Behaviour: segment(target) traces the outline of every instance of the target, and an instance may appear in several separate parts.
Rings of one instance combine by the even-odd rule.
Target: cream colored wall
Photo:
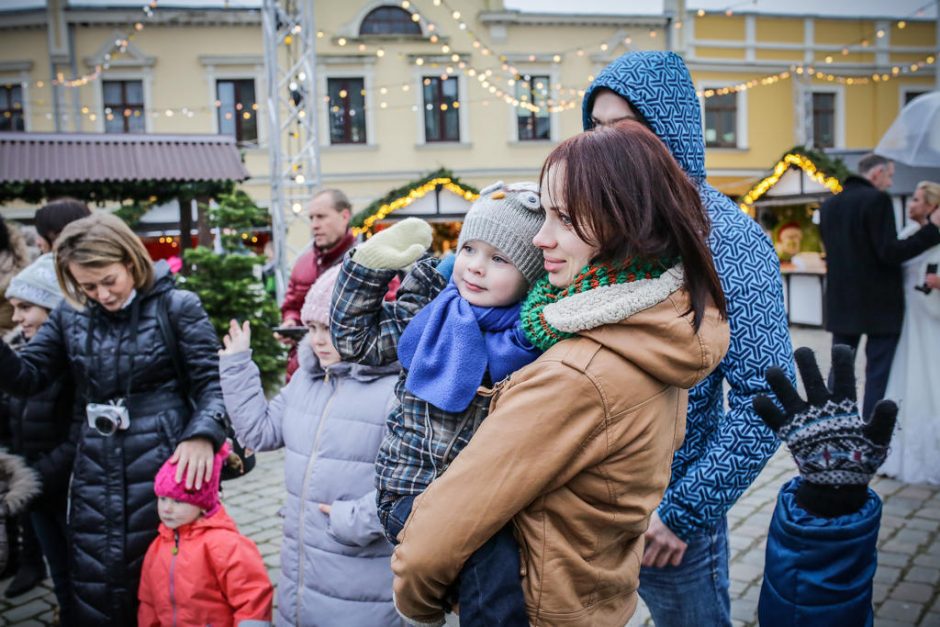
[[[758,19],[756,25],[755,36],[758,41],[770,41],[784,43],[802,44],[804,40],[804,21],[801,19],[787,18],[777,18],[773,19]]]
[[[49,79],[49,57],[45,31],[38,29],[18,31],[5,31],[0,34],[0,62],[28,62],[33,65],[28,74],[31,83],[27,85],[24,94],[26,102],[27,128],[35,133],[53,130],[53,122],[44,115],[52,111],[48,80],[44,80],[44,87],[40,88],[35,85],[36,79]],[[21,73],[13,71],[0,71],[0,84],[16,84],[21,82]]]
[[[421,8],[438,27],[439,44],[410,40],[363,40],[368,49],[360,53],[356,39],[341,47],[337,38],[349,35],[367,2],[330,0],[316,3],[317,25],[325,34],[317,43],[322,72],[372,76],[370,146],[329,146],[329,138],[321,132],[323,184],[344,188],[358,208],[424,172],[447,166],[468,183],[481,187],[497,179],[533,178],[554,142],[520,143],[512,140],[514,119],[508,106],[481,87],[477,80],[465,74],[461,97],[466,123],[461,145],[421,145],[418,138],[424,120],[412,108],[421,104],[420,76],[441,74],[445,65],[417,67],[408,63],[407,55],[437,56],[446,42],[454,53],[468,56],[470,65],[502,75],[496,56],[484,57],[444,8],[422,1]],[[160,133],[215,133],[214,76],[256,78],[258,103],[263,106],[265,85],[262,68],[251,64],[208,67],[199,61],[200,56],[263,56],[261,26],[152,26],[135,35],[131,44],[143,55],[155,58],[154,66],[121,68],[118,57],[108,76],[144,77],[150,84],[148,105],[150,130]],[[539,54],[547,57],[541,62],[512,61],[520,72],[549,73],[566,89],[584,89],[594,73],[628,49],[662,49],[666,40],[661,30],[652,38],[648,28],[610,25],[507,25],[502,41],[474,16],[492,2],[469,0],[459,4],[469,26],[492,50],[509,55]],[[729,178],[729,173],[764,172],[782,152],[794,144],[793,80],[747,90],[747,145],[742,149],[708,150],[707,165],[713,176]],[[702,18],[688,16],[694,39],[718,42],[717,47],[692,46],[694,64],[723,63],[727,69],[693,70],[695,83],[730,84],[775,72],[746,60],[743,46],[748,28],[746,17],[709,14]],[[932,88],[933,72],[918,78],[903,77],[880,85],[844,86],[845,148],[873,147],[898,112],[902,86]],[[29,30],[0,29],[0,62],[31,61],[28,113],[32,130],[47,131],[54,127],[44,114],[52,109],[46,32],[37,28]],[[755,17],[756,60],[781,67],[804,60],[804,49],[761,49],[759,44],[774,43],[802,46],[805,30],[803,18]],[[815,20],[815,42],[836,47],[872,32],[875,24],[869,20]],[[269,163],[262,123],[262,145],[242,151],[252,178],[242,186],[264,204],[270,197]],[[84,60],[115,35],[112,26],[76,26],[75,47],[81,71],[90,71]],[[888,37],[890,45],[924,47],[934,46],[934,24],[909,23],[904,30],[892,25]],[[836,73],[842,63],[873,63],[873,51],[848,54],[816,52],[819,67]],[[93,122],[84,116],[83,130],[101,130],[100,80],[79,89],[80,101],[99,117]],[[582,130],[579,106],[554,114],[557,141]],[[331,57],[366,54],[370,62],[343,66],[328,62]],[[303,223],[292,226],[292,245],[300,246],[309,238]],[[912,62],[918,54],[904,52],[890,55],[891,63]],[[193,117],[163,115],[164,109],[192,108]],[[564,55],[558,64],[550,60],[555,53]],[[386,52],[381,58],[374,54],[378,45]],[[832,64],[824,64],[827,53],[835,57]],[[37,79],[47,82],[44,88],[35,88]],[[576,93],[559,99],[581,100]],[[1,73],[2,81],[16,78]]]
[[[763,70],[746,61],[746,18],[710,14],[694,18],[691,65],[697,86],[731,84],[778,72],[790,65],[804,63],[806,29],[804,20],[771,16],[754,16],[753,60],[769,64]],[[710,176],[727,183],[737,177],[753,176],[767,170],[783,152],[796,143],[794,106],[797,81],[792,78],[747,90],[740,97],[747,110],[747,143],[739,149],[708,149],[706,161]],[[874,72],[877,45],[886,46],[889,65],[879,71],[891,73],[891,65],[906,66],[924,59],[926,52],[891,51],[894,46],[928,49],[935,47],[935,23],[908,22],[902,30],[895,22],[889,22],[883,42],[874,35],[880,24],[873,20],[816,19],[812,20],[813,44],[836,49],[812,51],[810,57],[816,68],[827,73],[846,74],[860,64],[869,64]],[[843,147],[851,149],[871,149],[895,119],[903,101],[902,94],[905,89],[936,90],[934,67],[930,67],[913,76],[902,75],[885,82],[873,82],[869,73],[861,76],[868,79],[867,84],[841,85],[836,81],[809,79],[811,89],[837,89],[842,100],[844,138]],[[842,56],[841,47],[853,42],[858,43],[867,36],[870,45]],[[705,40],[716,47],[695,45],[697,40]],[[715,64],[723,64],[725,69],[718,71]]]

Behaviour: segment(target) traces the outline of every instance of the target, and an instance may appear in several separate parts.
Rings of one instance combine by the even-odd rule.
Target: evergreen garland
[[[813,162],[817,169],[826,175],[837,178],[840,182],[844,182],[845,178],[853,173],[845,164],[840,157],[832,156],[828,155],[822,151],[798,145],[783,153],[778,161],[783,159],[786,154],[801,154]]]
[[[45,182],[0,182],[0,204],[18,199],[35,205],[47,200],[68,196],[92,204],[102,205],[106,202],[120,202],[123,206],[115,212],[131,226],[135,226],[142,216],[154,205],[178,200],[185,202],[190,199],[206,197],[215,198],[232,192],[235,188],[234,181],[203,181],[189,182],[146,180],[130,180],[126,181],[67,181]]]
[[[465,189],[474,193],[479,193],[478,189],[461,181],[449,170],[445,168],[441,168],[389,192],[382,197],[374,201],[364,209],[356,213],[351,219],[350,226],[354,228],[361,227],[364,223],[365,219],[377,212],[382,205],[388,204],[397,199],[407,195],[413,189],[421,186],[437,178],[449,178],[454,183]]]

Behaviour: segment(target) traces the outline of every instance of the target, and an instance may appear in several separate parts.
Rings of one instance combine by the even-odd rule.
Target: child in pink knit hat
[[[166,461],[154,480],[154,490],[158,497],[159,534],[149,548],[144,560],[139,593],[138,626],[151,626],[179,624],[233,626],[249,620],[254,625],[271,624],[273,590],[260,554],[254,543],[240,533],[219,499],[220,472],[230,450],[227,442],[214,456],[211,479],[199,488],[186,489],[184,483],[176,481],[177,464]]]
[[[387,414],[396,401],[394,390],[399,366],[378,367],[341,361],[330,337],[331,297],[338,274],[338,266],[324,272],[309,290],[301,310],[301,321],[309,332],[297,345],[299,368],[274,398],[266,398],[258,367],[252,360],[250,324],[232,320],[219,358],[220,380],[227,411],[239,440],[257,452],[284,449],[285,500],[276,621],[280,625],[339,625],[381,627],[400,624],[392,603],[391,545],[386,541],[378,516],[374,483],[374,459],[385,435]]]

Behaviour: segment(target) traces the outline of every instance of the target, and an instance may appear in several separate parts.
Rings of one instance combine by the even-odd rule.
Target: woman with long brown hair
[[[634,612],[644,530],[668,483],[672,455],[684,436],[687,390],[715,369],[729,344],[724,299],[706,242],[708,221],[695,189],[659,139],[637,122],[627,122],[574,136],[554,149],[543,166],[540,179],[546,222],[533,241],[542,251],[546,277],[534,284],[521,313],[529,340],[545,352],[539,359],[496,386],[490,414],[464,451],[415,503],[393,558],[396,606],[409,619],[434,624],[442,619],[445,595],[465,559],[511,519],[523,553],[523,587],[531,624],[584,624],[622,627]]]

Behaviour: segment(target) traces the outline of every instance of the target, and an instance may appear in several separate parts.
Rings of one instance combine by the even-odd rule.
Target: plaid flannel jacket
[[[447,286],[447,279],[435,269],[439,260],[432,257],[421,258],[401,283],[395,302],[384,301],[389,282],[397,271],[372,269],[354,262],[354,251],[344,259],[332,298],[331,331],[334,345],[343,360],[376,366],[397,362],[398,341],[409,321]],[[481,389],[464,412],[457,414],[446,412],[409,393],[404,386],[407,373],[403,370],[396,387],[399,403],[388,417],[386,435],[376,459],[376,479],[380,515],[385,523],[388,510],[397,497],[422,493],[467,444],[488,411],[492,391]]]

